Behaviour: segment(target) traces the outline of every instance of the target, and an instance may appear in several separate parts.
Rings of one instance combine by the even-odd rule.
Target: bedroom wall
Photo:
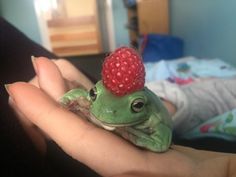
[[[34,0],[0,0],[0,15],[2,16],[28,36],[37,43],[42,44],[42,40],[41,38],[36,15],[34,9]],[[112,0],[112,7],[114,15],[113,16],[114,20],[115,38],[116,39],[115,43],[116,47],[120,46],[121,45],[129,45],[129,41],[128,30],[124,28],[127,21],[127,13],[122,1]],[[102,3],[99,0],[99,5],[98,7],[101,13],[101,16],[105,17],[104,16],[105,11]],[[103,40],[107,40],[106,36],[106,32],[104,28],[106,24],[102,22],[101,27],[104,33],[103,36]],[[104,51],[108,51],[108,47],[109,48],[107,43],[103,43],[104,49]]]
[[[5,19],[11,23],[29,37],[36,42],[41,44],[41,39],[38,25],[36,15],[34,9],[34,5],[33,0],[0,0],[0,11],[1,9],[0,15],[4,17]]]
[[[236,19],[235,21],[236,13],[236,0],[227,0],[227,3],[223,0],[170,0],[170,21],[171,33],[184,39],[185,43],[185,55],[191,55],[199,57],[218,57],[236,65],[236,52],[235,48],[236,44]],[[38,27],[37,21],[33,6],[33,0],[0,0],[0,14],[13,24],[28,36],[36,42],[41,43],[40,33]],[[113,0],[113,5],[114,15],[116,46],[128,43],[128,33],[124,26],[127,20],[127,15],[124,7],[122,1],[117,1]]]
[[[236,0],[227,0],[227,2],[224,0],[196,0],[192,1],[186,0],[170,0],[171,24],[171,33],[182,38],[185,42],[185,55],[191,55],[199,57],[203,57],[212,58],[217,57],[235,65],[236,67],[236,52],[235,48],[236,44]]]
[[[128,31],[125,26],[126,26],[128,20],[127,16],[127,10],[124,6],[123,1],[119,0],[112,0],[113,17],[114,21],[115,39],[116,47],[119,47],[123,45],[129,45],[129,35]]]

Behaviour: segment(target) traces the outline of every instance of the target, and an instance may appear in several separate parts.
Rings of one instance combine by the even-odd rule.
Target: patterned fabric
[[[229,111],[223,114],[210,119],[203,123],[198,126],[189,132],[184,135],[183,138],[189,139],[205,137],[216,137],[221,138],[232,141],[236,141],[236,109],[231,110],[233,111]]]
[[[192,82],[197,79],[201,78],[214,77],[225,78],[232,77],[236,76],[236,68],[225,62],[219,59],[200,59],[193,57],[184,57],[186,58],[181,58],[169,61],[170,60],[162,60],[158,62],[145,62],[146,76],[146,82],[159,81],[164,80],[168,80],[171,82],[181,85],[187,84]]]
[[[173,103],[176,107],[177,111],[173,117],[174,127],[177,134],[181,136],[188,132],[192,130],[206,121],[216,116],[224,114],[226,112],[236,108],[236,77],[232,78],[224,79],[214,78],[202,79],[187,85],[180,85],[168,82],[169,81],[151,82],[146,84],[154,93],[163,98]]]

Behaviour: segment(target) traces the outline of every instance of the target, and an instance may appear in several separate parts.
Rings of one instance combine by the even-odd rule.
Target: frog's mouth
[[[104,123],[96,118],[96,116],[94,116],[91,112],[89,117],[88,115],[89,120],[95,124],[105,129],[110,131],[114,131],[116,127],[114,126],[109,125]]]
[[[117,127],[121,127],[132,126],[137,124],[141,122],[143,122],[143,120],[138,121],[130,123],[122,124],[112,124],[103,122],[96,118],[98,117],[94,116],[91,112],[89,117],[88,115],[89,120],[95,124],[105,129],[110,131],[114,131]]]

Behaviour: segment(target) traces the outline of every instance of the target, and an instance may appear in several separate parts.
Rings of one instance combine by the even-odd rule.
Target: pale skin
[[[41,57],[34,60],[34,67],[36,71],[36,77],[29,83],[19,82],[7,85],[7,89],[10,96],[10,102],[20,119],[25,129],[42,154],[46,154],[46,137],[54,140],[64,151],[75,159],[85,164],[98,173],[103,176],[129,177],[134,176],[199,176],[203,177],[208,176],[223,177],[236,175],[236,173],[233,169],[236,162],[236,158],[234,154],[217,153],[197,150],[180,146],[172,146],[170,150],[164,153],[155,153],[137,148],[123,139],[110,132],[97,127],[90,123],[81,119],[76,115],[64,109],[59,105],[58,100],[66,91],[79,85],[82,85],[89,90],[93,85],[90,81],[71,64],[63,60],[53,61]],[[174,106],[168,102],[164,102],[171,114],[176,111]]]

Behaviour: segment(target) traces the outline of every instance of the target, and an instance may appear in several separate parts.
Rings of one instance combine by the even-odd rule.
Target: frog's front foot
[[[90,114],[89,110],[91,103],[86,97],[86,92],[80,91],[83,89],[74,89],[65,94],[60,100],[61,105],[68,110],[75,113],[80,116],[83,117],[88,117]]]

